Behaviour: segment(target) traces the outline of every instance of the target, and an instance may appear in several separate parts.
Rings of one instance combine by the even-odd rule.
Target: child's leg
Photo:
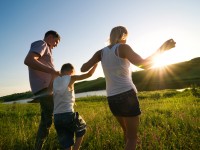
[[[73,150],[79,150],[80,147],[83,139],[83,136],[79,137],[76,137],[76,140],[74,145]]]
[[[76,139],[73,149],[74,150],[79,150],[80,147],[85,133],[86,133],[86,123],[82,117],[77,113],[79,112],[76,112],[75,121],[76,125],[76,129],[75,133]]]
[[[70,148],[64,149],[67,150],[72,150],[72,147],[68,147]]]

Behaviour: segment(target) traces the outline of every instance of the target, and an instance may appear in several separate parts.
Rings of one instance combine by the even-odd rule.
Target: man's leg
[[[42,144],[43,146],[44,141],[48,135],[49,134],[49,130],[52,124],[53,108],[53,96],[51,95],[49,96],[48,96],[40,98],[41,115],[41,118],[39,128],[37,134],[35,148],[37,150],[41,150],[42,148]]]

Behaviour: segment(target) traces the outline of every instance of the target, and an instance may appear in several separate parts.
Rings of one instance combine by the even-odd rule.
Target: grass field
[[[137,150],[197,150],[200,146],[200,102],[200,89],[194,88],[196,89],[186,90],[182,92],[178,92],[174,90],[167,90],[148,92],[140,92],[138,95],[142,112],[140,119],[140,125],[138,135],[138,141]],[[78,110],[88,124],[87,131],[82,145],[81,150],[123,150],[124,144],[122,130],[110,112],[107,104],[106,97],[102,96],[94,96],[90,97],[80,98],[77,101],[76,112]],[[34,146],[34,143],[40,117],[39,104],[4,104],[0,103],[0,150],[32,150]],[[49,136],[44,146],[44,150],[52,150],[59,149],[59,145],[56,136],[55,128],[52,126]]]

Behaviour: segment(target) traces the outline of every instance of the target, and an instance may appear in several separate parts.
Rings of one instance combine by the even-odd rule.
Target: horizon
[[[200,60],[200,57],[194,57],[196,58],[192,58],[191,60],[180,62],[175,63],[171,64],[170,64],[163,66],[164,69],[170,66],[177,65],[178,64],[187,62],[192,61],[196,59]],[[18,93],[12,93],[8,95],[6,95],[0,96],[0,98],[3,97],[10,96],[16,94],[22,94],[28,92],[32,92],[30,90],[28,91],[26,91]],[[74,83],[76,84],[80,82],[80,83],[86,81],[90,81],[97,80],[99,78],[104,78],[105,80],[105,77],[98,77],[94,79],[92,79],[81,81]],[[155,67],[151,68],[148,70],[160,69],[158,68],[162,69],[162,67],[156,67],[154,68]],[[144,71],[146,70],[142,69],[137,71],[131,71],[133,72],[137,72]],[[86,91],[88,92],[83,92],[83,93],[92,92],[94,91]],[[82,92],[78,93],[75,94],[78,94],[82,93]],[[99,90],[94,90],[97,91]]]

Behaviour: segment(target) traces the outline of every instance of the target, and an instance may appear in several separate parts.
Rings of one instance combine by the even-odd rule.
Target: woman
[[[144,59],[132,50],[132,48],[126,43],[127,35],[128,37],[128,32],[126,28],[122,26],[117,26],[112,29],[110,34],[110,38],[109,40],[110,44],[106,47],[96,52],[93,56],[89,61],[82,65],[81,69],[82,73],[87,71],[97,63],[101,61],[102,66],[104,73],[106,81],[106,88],[108,103],[111,111],[121,126],[123,130],[126,144],[125,146],[125,150],[135,150],[136,146],[137,138],[137,132],[139,124],[139,116],[141,113],[137,96],[137,90],[135,86],[132,81],[130,67],[130,63],[144,69],[150,68],[153,64],[153,58],[157,55],[161,53],[174,47],[176,43],[171,39],[165,42],[155,53],[148,57],[149,58]]]

